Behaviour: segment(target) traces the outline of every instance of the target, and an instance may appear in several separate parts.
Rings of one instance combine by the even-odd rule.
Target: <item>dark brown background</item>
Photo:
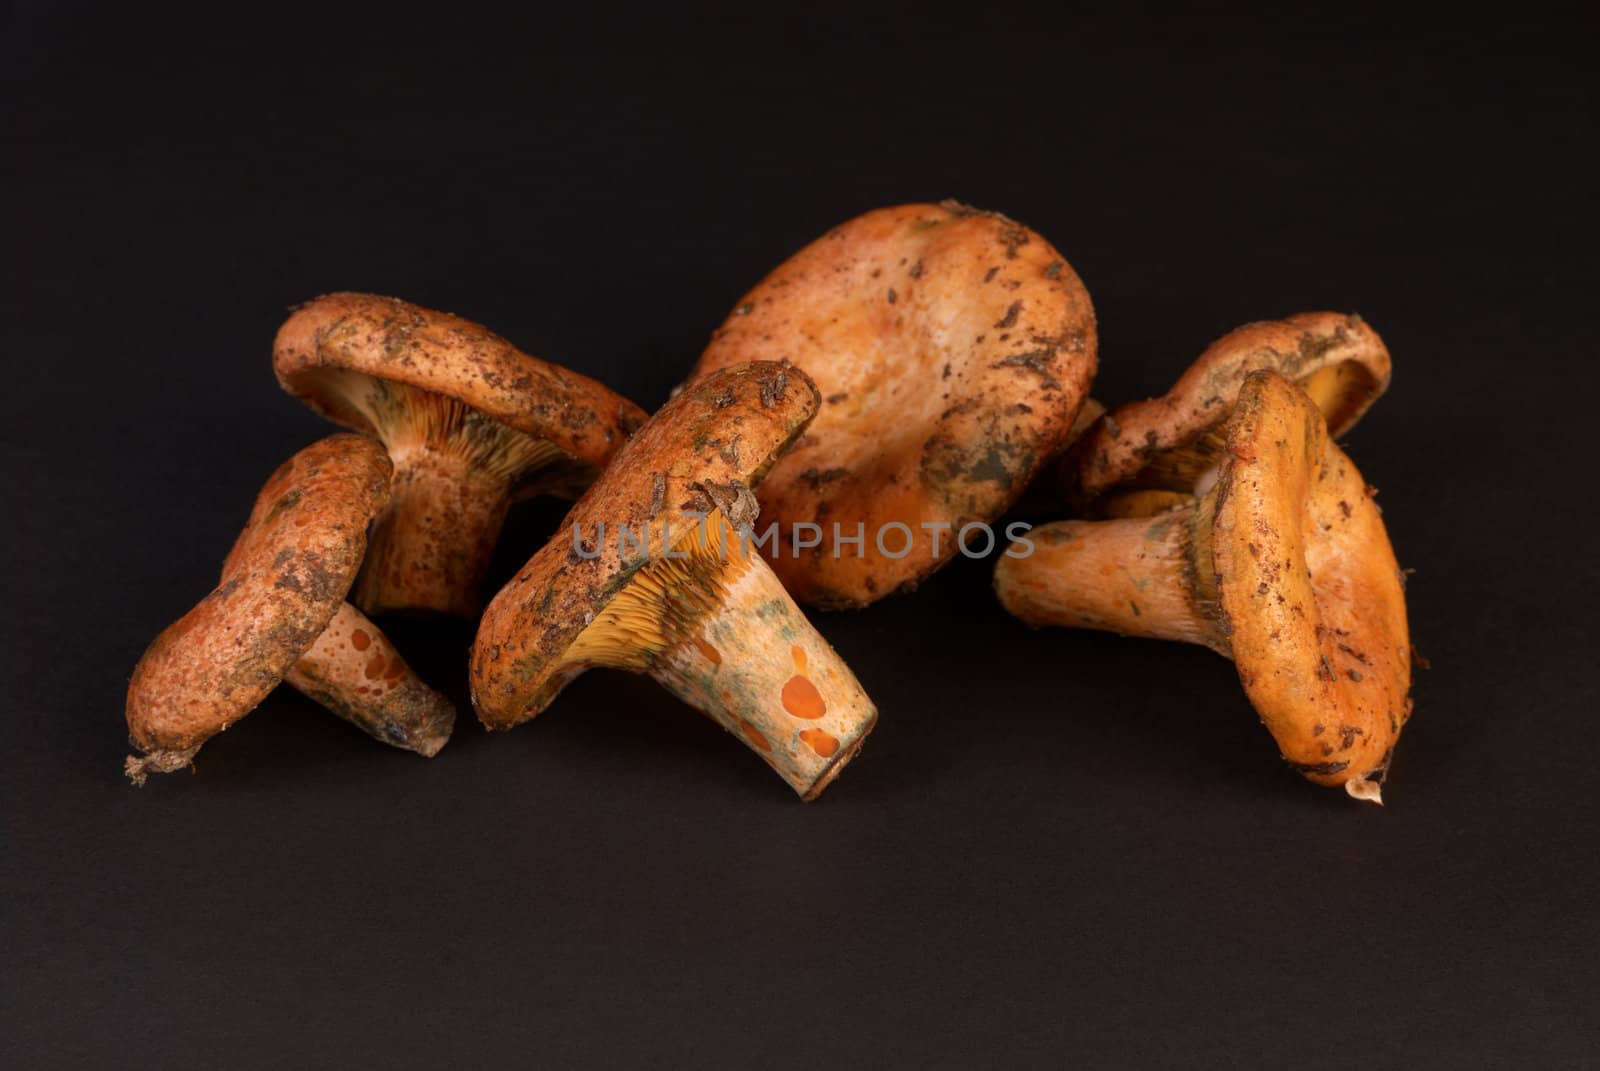
[[[919,7],[781,17],[734,7],[693,19],[645,9],[515,15],[448,4],[428,21],[272,7],[187,18],[119,5],[21,3],[3,37],[9,103],[4,461],[4,1048],[14,1066],[725,1065],[1576,1066],[1596,1059],[1595,404],[1592,23],[1519,3],[1490,21],[1401,24],[1373,14],[1088,18],[985,3],[949,17]],[[125,678],[147,641],[203,594],[267,472],[328,427],[274,387],[268,346],[287,305],[335,288],[375,290],[461,313],[657,406],[735,299],[777,261],[833,224],[878,204],[951,196],[1010,213],[1052,238],[1089,285],[1100,316],[1103,399],[1158,393],[1213,337],[1241,322],[1317,307],[1360,311],[1393,348],[1395,387],[1349,439],[1410,567],[1415,641],[1429,659],[1381,811],[1306,784],[1279,764],[1226,662],[1203,650],[1020,627],[989,597],[987,564],[958,562],[913,597],[819,620],[884,712],[864,755],[819,804],[803,806],[741,746],[643,680],[595,672],[536,723],[491,739],[469,721],[433,763],[382,748],[287,691],[203,751],[198,771],[133,790],[120,778]],[[462,698],[469,629],[407,624],[394,631],[418,665]],[[497,568],[503,577],[559,522],[558,509],[519,511]]]

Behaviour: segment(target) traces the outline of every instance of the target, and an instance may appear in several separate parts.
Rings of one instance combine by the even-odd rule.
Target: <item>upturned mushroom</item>
[[[1109,516],[1146,516],[1187,501],[1214,476],[1221,445],[1220,431],[1248,374],[1272,369],[1297,383],[1320,409],[1333,436],[1343,436],[1387,389],[1391,375],[1391,358],[1379,335],[1357,315],[1330,312],[1313,312],[1241,326],[1212,343],[1164,396],[1122,405],[1102,415],[1076,438],[1060,463],[1059,480],[1073,512]]]
[[[750,490],[811,418],[818,404],[817,390],[802,372],[781,363],[758,362],[716,372],[683,389],[639,430],[569,513],[566,525],[488,605],[475,642],[471,668],[472,699],[482,722],[491,729],[507,729],[542,712],[566,684],[589,667],[600,666],[645,673],[742,740],[806,800],[815,799],[856,754],[876,721],[876,710],[845,663],[812,627],[753,545],[758,506]]]
[[[283,388],[329,419],[381,439],[393,460],[396,472],[390,505],[378,523],[352,600],[369,612],[426,610],[471,617],[482,606],[480,587],[511,501],[546,493],[572,497],[587,484],[646,415],[639,408],[596,381],[527,355],[479,324],[392,298],[338,292],[301,305],[279,329],[274,350],[274,370]]]
[[[189,766],[202,744],[252,711],[281,680],[381,741],[431,758],[446,744],[456,713],[448,700],[419,680],[381,631],[344,599],[362,562],[368,525],[387,502],[392,466],[379,443],[342,433],[304,448],[282,465],[263,486],[246,525],[223,564],[219,586],[154,640],[134,669],[127,696],[126,715],[132,743],[143,754],[126,759],[126,774],[138,785],[152,772],[169,772]]]
[[[1151,517],[1057,522],[1034,529],[997,562],[996,593],[1007,610],[1029,624],[1088,628],[1201,644],[1233,660],[1244,689],[1286,760],[1310,781],[1343,787],[1354,798],[1381,803],[1381,789],[1398,735],[1410,714],[1411,651],[1402,578],[1373,494],[1354,465],[1333,442],[1317,406],[1304,392],[1273,371],[1247,375],[1222,435],[1217,479],[1198,499]]]
[[[771,564],[798,600],[821,607],[858,607],[915,586],[967,545],[969,526],[984,526],[1001,515],[1066,439],[1096,369],[1096,325],[1088,293],[1062,255],[1040,235],[1001,215],[946,202],[881,208],[837,227],[783,263],[738,303],[700,358],[694,376],[753,359],[787,359],[818,384],[825,404],[808,431],[775,466],[757,491],[764,516],[779,522],[781,538]]]

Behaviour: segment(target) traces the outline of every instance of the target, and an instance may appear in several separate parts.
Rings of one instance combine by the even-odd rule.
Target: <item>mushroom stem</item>
[[[744,568],[729,571],[723,601],[702,619],[699,632],[662,651],[648,672],[665,688],[743,740],[805,800],[815,799],[858,752],[876,720],[875,708],[846,664],[807,620],[769,567],[757,558]]]
[[[201,748],[198,744],[191,747],[153,750],[139,755],[130,755],[125,758],[124,773],[135,786],[145,785],[149,773],[169,773],[191,766],[194,757]]]
[[[1095,522],[1062,521],[1035,527],[1000,558],[995,571],[995,592],[1008,611],[1029,624],[1099,629],[1126,635],[1200,644],[1227,655],[1230,651],[1216,611],[1215,586],[1197,551],[1211,525],[1209,499],[1157,515]]]
[[[748,546],[716,509],[684,539],[674,541],[672,556],[660,555],[643,566],[578,639],[567,655],[575,662],[644,671],[674,694],[741,739],[807,801],[817,798],[859,751],[876,720],[876,709],[849,668],[806,618],[757,549]]]
[[[421,681],[382,632],[350,603],[343,603],[315,642],[284,676],[285,682],[380,741],[432,758],[451,736],[455,711],[446,699]]]
[[[389,505],[375,524],[366,560],[351,599],[371,614],[394,610],[422,610],[471,617],[483,608],[480,589],[509,506],[511,487],[497,475],[475,467],[468,458],[422,446],[393,453],[395,468]]]

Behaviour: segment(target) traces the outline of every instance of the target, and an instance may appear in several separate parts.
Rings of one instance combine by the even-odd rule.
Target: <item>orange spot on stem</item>
[[[381,676],[385,669],[387,663],[385,658],[381,655],[375,655],[366,665],[364,673],[366,678],[375,680]]]
[[[795,675],[788,680],[782,688],[781,699],[783,707],[794,717],[810,720],[821,718],[826,713],[826,705],[822,697],[812,682],[804,675]]]
[[[839,748],[839,741],[827,732],[819,729],[810,729],[799,732],[800,739],[816,753],[820,756],[826,758],[833,756]]]
[[[792,645],[791,650],[792,658],[798,673],[804,674],[807,667],[807,658],[806,653],[803,648],[797,645]]]
[[[352,646],[359,651],[365,651],[370,645],[371,639],[368,633],[361,629],[357,629],[352,633],[351,640]]]
[[[702,636],[696,636],[693,641],[696,647],[705,658],[714,665],[721,665],[722,658],[718,650]]]
[[[764,751],[771,751],[771,745],[767,738],[751,722],[739,718],[739,725],[744,735],[752,746]]]

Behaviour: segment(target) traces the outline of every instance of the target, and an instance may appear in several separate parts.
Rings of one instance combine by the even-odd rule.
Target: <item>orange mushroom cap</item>
[[[1061,462],[1059,477],[1071,505],[1079,512],[1088,510],[1115,488],[1151,491],[1145,501],[1158,507],[1179,501],[1213,463],[1216,443],[1209,441],[1227,418],[1247,375],[1260,370],[1277,371],[1305,389],[1322,412],[1333,436],[1343,436],[1387,389],[1391,376],[1391,358],[1379,335],[1357,315],[1330,312],[1313,312],[1241,326],[1212,343],[1163,396],[1122,405],[1104,414],[1075,439]]]
[[[1317,408],[1304,393],[1276,372],[1260,371],[1247,377],[1227,432],[1228,459],[1219,478],[1211,535],[1218,597],[1232,655],[1247,694],[1288,761],[1314,782],[1345,785],[1352,795],[1376,792],[1388,769],[1392,749],[1412,709],[1410,694],[1412,656],[1402,576],[1371,488],[1333,440]]]
[[[325,295],[299,306],[280,328],[274,346],[274,370],[283,388],[329,419],[382,439],[382,423],[330,384],[330,374],[343,371],[457,400],[473,411],[554,446],[572,457],[602,468],[633,429],[644,422],[645,411],[597,381],[525,353],[481,325],[452,314],[430,310],[395,298],[348,292]]]
[[[774,467],[758,491],[764,517],[777,521],[789,551],[794,525],[811,522],[823,527],[822,544],[804,554],[782,553],[771,564],[799,600],[823,607],[860,606],[916,584],[957,553],[955,534],[965,524],[986,523],[1001,515],[1067,437],[1097,366],[1095,320],[1088,293],[1065,259],[1041,236],[1004,216],[947,202],[880,208],[837,227],[783,263],[738,303],[702,355],[694,376],[752,359],[785,359],[800,367],[817,383],[825,403],[808,431]],[[895,522],[911,528],[910,552],[896,559],[877,545],[876,533]],[[866,539],[859,548],[832,539],[835,521],[847,538],[862,524]]]

